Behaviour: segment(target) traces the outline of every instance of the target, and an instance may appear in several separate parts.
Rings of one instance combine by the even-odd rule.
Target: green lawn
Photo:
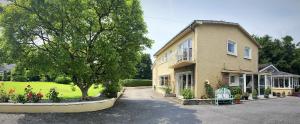
[[[0,82],[0,83],[4,83],[5,90],[8,92],[11,88],[15,89],[16,94],[24,94],[24,88],[28,85],[32,85],[30,86],[34,89],[32,90],[37,93],[37,92],[42,91],[40,92],[44,95],[43,99],[46,99],[46,95],[49,91],[49,89],[55,87],[60,94],[59,95],[60,97],[65,98],[79,98],[81,97],[81,93],[80,89],[76,86],[76,90],[72,92],[71,85],[63,84],[58,84],[54,82]],[[103,89],[103,88],[100,84],[99,87],[95,89],[94,86],[91,87],[88,92],[89,96],[95,96],[99,94]]]

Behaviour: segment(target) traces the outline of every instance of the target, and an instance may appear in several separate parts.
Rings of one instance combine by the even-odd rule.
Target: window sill
[[[252,60],[252,58],[250,58],[244,57],[244,59],[248,60]]]
[[[227,52],[227,55],[233,56],[237,57],[237,54],[235,53]]]

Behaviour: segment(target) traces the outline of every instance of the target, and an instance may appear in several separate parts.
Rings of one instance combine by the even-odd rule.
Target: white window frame
[[[159,85],[162,86],[166,86],[166,84],[170,82],[170,76],[168,75],[162,75],[160,76],[159,77]],[[161,80],[163,83],[162,85]],[[163,79],[164,80],[162,80],[162,79]]]
[[[235,42],[232,40],[228,40],[227,43],[226,47],[227,46],[226,50],[227,48],[227,54],[230,55],[237,56],[237,42]],[[229,43],[234,44],[234,52],[229,51]]]
[[[232,84],[236,83],[236,75],[230,75],[229,78],[229,83]],[[232,82],[232,78],[233,80],[235,82]]]
[[[244,58],[247,59],[252,59],[252,49],[249,47],[244,47]],[[250,55],[246,56],[246,52],[247,48],[249,50],[249,54]]]
[[[192,48],[193,50],[192,43],[193,42],[192,38],[189,38],[180,43],[177,47],[177,56],[176,54],[177,58],[177,61],[185,60],[190,61],[192,60]],[[187,54],[188,55],[184,56],[184,51],[186,49]],[[191,48],[191,52],[190,50]],[[185,58],[187,59],[184,59]]]

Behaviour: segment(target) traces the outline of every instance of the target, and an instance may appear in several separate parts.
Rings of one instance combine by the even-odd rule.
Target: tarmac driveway
[[[10,114],[0,113],[0,124],[13,124],[17,123],[24,124],[51,124],[55,123],[88,124],[100,124],[104,123],[115,124],[121,123],[138,124],[154,124],[158,123],[183,124],[205,123],[212,124],[230,124],[234,123],[245,124],[263,123],[268,124],[280,124],[284,123],[295,124],[300,124],[300,98],[292,97],[255,101],[237,105],[225,105],[221,106],[207,105],[196,105],[184,106],[170,101],[152,92],[152,89],[148,87],[140,87],[136,88],[127,88],[124,94],[113,108],[95,112],[91,112],[70,114],[59,114],[55,113],[43,114]]]

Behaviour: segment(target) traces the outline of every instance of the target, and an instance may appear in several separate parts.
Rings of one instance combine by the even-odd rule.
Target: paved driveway
[[[112,123],[110,124],[122,123],[139,124],[144,123],[149,124],[164,123],[177,124],[175,123],[191,124],[195,123],[222,124],[230,124],[234,123],[245,124],[263,123],[270,124],[280,124],[284,123],[295,124],[300,124],[300,98],[292,97],[283,98],[268,100],[263,100],[236,105],[226,105],[222,106],[206,105],[200,105],[184,106],[171,102],[160,96],[153,93],[151,88],[128,88],[123,96],[113,108],[97,112],[93,112],[69,114],[0,114],[0,124],[11,124],[18,123],[25,124],[29,123],[36,124],[69,123],[74,124],[78,123],[85,124]]]

